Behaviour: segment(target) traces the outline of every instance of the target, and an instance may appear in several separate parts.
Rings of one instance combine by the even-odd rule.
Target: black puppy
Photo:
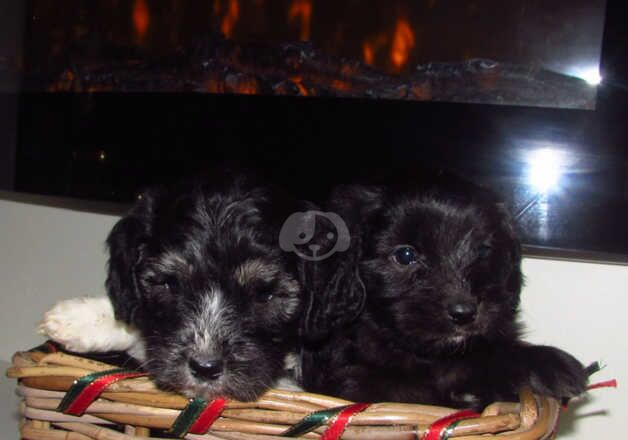
[[[352,240],[349,251],[317,263],[306,262],[319,286],[305,315],[302,330],[307,345],[303,353],[303,385],[308,390],[336,395],[356,401],[388,401],[419,402],[459,407],[480,408],[493,401],[515,398],[519,387],[529,384],[535,392],[560,398],[578,395],[585,390],[586,374],[582,365],[570,355],[554,347],[529,345],[521,341],[517,313],[522,282],[520,245],[507,213],[489,194],[478,191],[457,191],[453,193],[385,187],[350,186],[338,190],[332,197],[329,210],[338,213],[349,225]]]
[[[117,318],[139,329],[139,336],[145,347],[145,366],[161,387],[193,396],[212,398],[220,395],[241,400],[254,400],[284,374],[284,359],[295,347],[302,292],[297,281],[294,256],[278,249],[279,231],[283,222],[297,207],[290,200],[267,188],[253,185],[239,179],[222,182],[197,179],[169,188],[146,191],[133,209],[115,225],[107,241],[110,252],[109,271],[106,287]]]

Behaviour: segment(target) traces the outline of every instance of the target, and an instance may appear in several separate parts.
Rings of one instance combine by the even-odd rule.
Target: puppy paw
[[[65,300],[58,303],[46,313],[38,328],[38,333],[43,335],[63,345],[67,350],[81,353],[92,352],[120,351],[127,350],[137,343],[138,337],[137,332],[121,322],[115,320],[113,309],[109,298],[104,297],[96,298],[80,298]]]
[[[551,396],[559,399],[576,397],[586,391],[588,376],[584,366],[579,361],[569,354],[563,351],[553,347],[543,346],[533,346],[529,348],[529,360],[533,362],[529,372],[529,381],[530,385],[534,391],[540,394]]]

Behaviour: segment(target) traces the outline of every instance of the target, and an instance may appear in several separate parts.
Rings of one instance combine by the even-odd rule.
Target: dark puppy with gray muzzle
[[[531,345],[521,341],[517,313],[522,282],[520,245],[507,212],[485,191],[460,190],[452,191],[382,187],[349,186],[336,191],[327,209],[339,214],[348,224],[351,235],[351,246],[348,252],[314,263],[319,289],[305,315],[303,329],[306,345],[303,356],[303,385],[308,390],[336,395],[356,401],[389,401],[418,402],[460,407],[480,408],[493,401],[515,399],[520,386],[530,385],[535,392],[560,398],[572,397],[584,392],[587,380],[585,369],[574,357],[554,347]]]
[[[99,304],[107,326],[95,330],[88,328],[91,323],[80,324],[81,314],[95,316],[88,308],[94,308],[93,301],[60,304],[48,313],[42,324],[42,331],[76,351],[101,351],[109,349],[125,349],[132,344],[142,346],[134,351],[160,387],[193,396],[209,398],[220,396],[246,401],[254,400],[270,387],[276,386],[285,374],[286,360],[295,348],[301,304],[301,291],[296,275],[296,255],[281,251],[278,244],[280,227],[289,214],[299,210],[296,203],[278,191],[247,183],[242,179],[212,182],[199,179],[168,188],[150,190],[144,193],[131,211],[116,224],[107,240],[110,256],[106,286],[113,308],[102,299]],[[120,322],[129,326],[120,330]]]

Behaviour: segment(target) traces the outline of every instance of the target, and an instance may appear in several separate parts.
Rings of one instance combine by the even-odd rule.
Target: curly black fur
[[[295,257],[278,249],[279,230],[284,219],[297,209],[296,205],[277,191],[247,183],[242,179],[198,179],[167,188],[158,188],[145,192],[130,212],[115,225],[107,241],[110,253],[107,287],[117,318],[138,328],[146,348],[147,359],[145,367],[162,387],[194,396],[209,398],[221,395],[240,400],[254,400],[284,373],[284,358],[294,347],[301,301],[301,291],[297,281]]]
[[[420,402],[450,406],[479,408],[493,401],[515,398],[521,385],[530,385],[534,391],[561,398],[574,396],[584,391],[587,378],[583,366],[572,356],[556,348],[531,345],[521,341],[517,313],[522,282],[520,245],[506,211],[486,192],[475,190],[448,192],[436,190],[411,190],[404,188],[351,186],[337,189],[327,210],[337,212],[348,223],[352,239],[349,251],[318,263],[305,263],[311,275],[310,285],[317,285],[301,326],[306,346],[303,353],[303,385],[308,390],[335,395],[356,401],[387,401]]]

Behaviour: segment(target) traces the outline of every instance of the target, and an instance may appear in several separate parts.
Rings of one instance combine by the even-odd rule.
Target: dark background
[[[66,65],[69,54],[99,58],[112,47],[136,47],[154,54],[169,54],[181,47],[197,42],[199,35],[214,29],[239,42],[280,43],[302,40],[312,42],[327,54],[362,60],[365,46],[371,49],[373,66],[391,72],[408,71],[418,64],[478,58],[487,58],[515,64],[542,66],[561,73],[573,74],[578,65],[596,65],[599,60],[606,0],[509,0],[476,0],[464,2],[457,0],[341,0],[210,0],[206,1],[154,0],[64,0],[63,7],[46,0],[28,0],[26,52],[29,67],[43,68],[52,66],[59,60]],[[395,66],[390,55],[398,30],[409,49],[402,66]],[[400,30],[400,22],[408,26]]]
[[[17,60],[22,49],[22,33],[24,18],[24,6],[21,1],[2,1],[0,5],[0,189],[12,188],[15,180],[15,151],[17,139],[17,123],[19,76],[15,70],[8,67],[17,64]]]
[[[624,2],[608,1],[602,58],[603,83],[598,90],[598,105],[595,111],[480,105],[338,99],[182,94],[62,94],[22,93],[19,98],[15,190],[126,203],[145,185],[168,181],[225,162],[235,161],[264,169],[274,180],[312,198],[323,197],[331,185],[342,182],[391,182],[452,173],[498,190],[514,212],[519,212],[536,196],[527,183],[525,174],[526,154],[539,147],[560,148],[570,159],[561,190],[535,202],[518,220],[524,242],[536,250],[578,251],[578,255],[613,254],[618,261],[628,254],[628,225],[627,64]],[[16,97],[5,93],[2,98],[7,102]],[[10,158],[10,144],[2,154]]]

